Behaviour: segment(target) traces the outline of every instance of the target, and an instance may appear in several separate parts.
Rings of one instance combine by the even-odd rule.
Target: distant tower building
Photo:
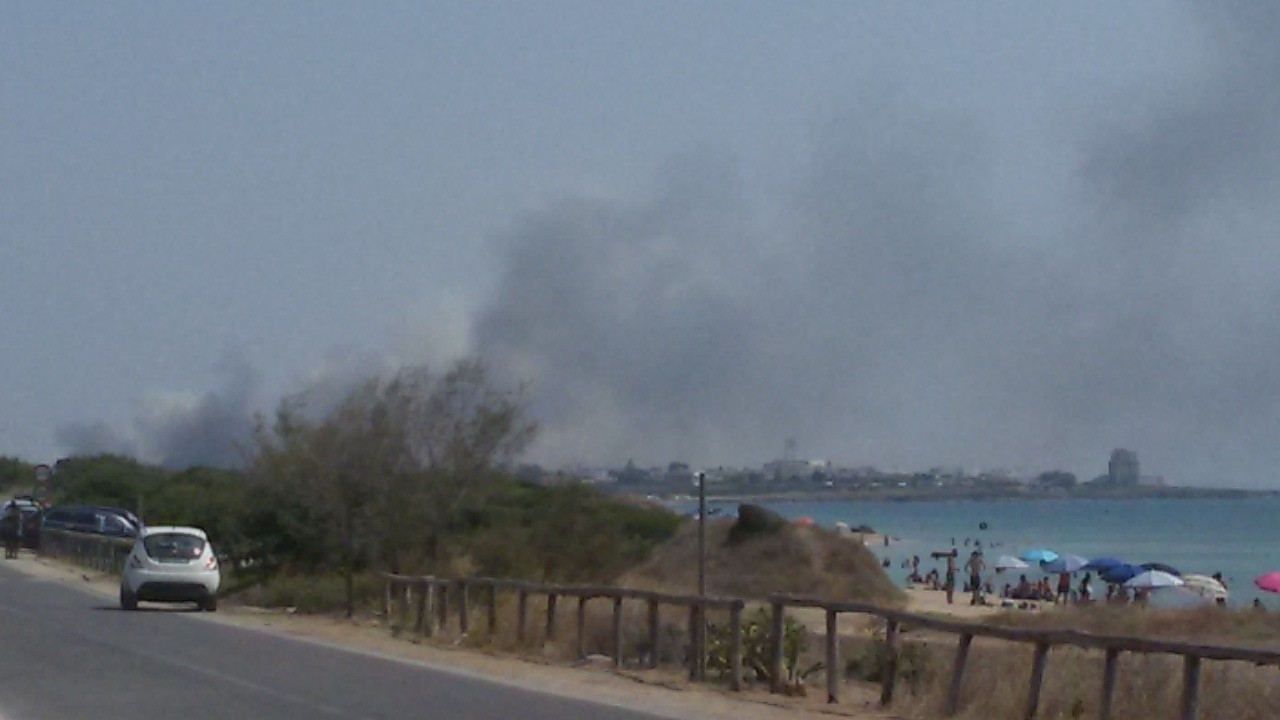
[[[787,461],[796,461],[797,442],[795,438],[786,438],[784,445],[784,452],[783,459]]]
[[[1108,467],[1108,479],[1111,484],[1120,485],[1139,485],[1139,462],[1135,452],[1119,448],[1112,451]]]

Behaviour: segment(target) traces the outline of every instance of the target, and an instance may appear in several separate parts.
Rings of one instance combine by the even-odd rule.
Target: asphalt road
[[[535,720],[588,718],[604,720],[652,720],[655,716],[530,691],[459,674],[208,621],[197,612],[153,611],[123,612],[107,599],[57,583],[32,578],[0,563],[0,720],[62,720],[81,717],[171,717],[198,720],[311,720],[318,718],[388,719],[423,718],[494,720],[512,718]]]

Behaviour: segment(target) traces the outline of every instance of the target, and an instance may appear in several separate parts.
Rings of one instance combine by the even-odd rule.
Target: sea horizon
[[[919,555],[923,572],[934,566],[929,554],[955,549],[964,556],[979,547],[992,564],[998,555],[1018,555],[1034,547],[1089,557],[1111,556],[1136,564],[1161,561],[1185,573],[1222,574],[1230,590],[1229,607],[1245,607],[1258,597],[1270,608],[1280,608],[1280,598],[1257,589],[1252,580],[1265,572],[1280,569],[1280,526],[1273,522],[1280,509],[1280,496],[1259,496],[1244,498],[1172,499],[1043,499],[1030,502],[1023,499],[869,500],[744,500],[770,509],[789,519],[811,518],[817,525],[832,529],[840,522],[854,528],[864,525],[889,538],[889,544],[867,545],[882,562],[888,559],[887,574],[902,587],[909,573],[903,563]],[[739,501],[709,501],[710,512],[732,512]],[[1035,567],[1004,575],[1016,582],[1019,573],[1040,578],[1042,571]],[[696,512],[696,500],[674,503],[681,512]]]

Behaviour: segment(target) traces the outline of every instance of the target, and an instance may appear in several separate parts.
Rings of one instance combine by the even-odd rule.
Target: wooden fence
[[[1099,635],[1069,630],[1012,628],[953,621],[860,603],[831,601],[788,595],[773,595],[768,598],[773,614],[772,668],[776,691],[782,661],[781,642],[783,616],[787,607],[819,608],[826,612],[826,656],[828,701],[838,702],[839,673],[829,671],[839,663],[836,621],[840,613],[855,613],[876,616],[886,621],[886,641],[887,656],[881,681],[881,704],[888,705],[893,698],[901,631],[904,625],[957,635],[958,641],[944,711],[947,716],[956,715],[971,643],[976,636],[1034,645],[1024,716],[1029,720],[1036,717],[1049,649],[1066,645],[1106,651],[1098,716],[1102,720],[1110,720],[1120,653],[1171,654],[1183,657],[1182,687],[1179,720],[1195,720],[1199,713],[1200,669],[1203,660],[1240,661],[1263,665],[1280,665],[1280,652],[1229,646],[1206,645],[1127,636]]]
[[[701,596],[679,595],[615,587],[548,585],[492,578],[445,579],[426,576],[417,577],[383,574],[386,581],[383,608],[387,618],[399,617],[401,627],[408,627],[411,619],[413,632],[429,636],[448,629],[451,605],[455,603],[458,633],[465,635],[470,631],[472,599],[479,599],[484,605],[487,631],[492,638],[497,626],[497,596],[499,591],[513,592],[516,597],[515,637],[517,643],[527,643],[529,636],[529,608],[531,597],[546,596],[546,611],[542,642],[555,641],[558,631],[557,620],[561,598],[576,598],[576,652],[580,658],[586,655],[586,622],[588,601],[598,599],[609,601],[612,607],[611,654],[615,667],[621,667],[625,655],[623,611],[624,601],[645,602],[648,652],[644,664],[651,669],[658,665],[660,633],[660,609],[663,604],[684,607],[687,613],[690,644],[688,667],[690,680],[704,680],[706,671],[705,630],[709,610],[727,611],[729,616],[729,681],[731,689],[740,690],[742,683],[742,616],[744,600]]]
[[[816,608],[825,612],[825,659],[828,701],[838,703],[841,676],[837,624],[840,613],[869,615],[886,621],[886,660],[882,669],[880,702],[887,707],[893,700],[903,627],[927,629],[958,637],[944,712],[949,716],[957,713],[972,640],[980,637],[1032,645],[1034,649],[1023,716],[1028,720],[1036,717],[1049,651],[1056,646],[1072,646],[1105,652],[1098,719],[1111,720],[1120,654],[1124,653],[1176,655],[1182,657],[1182,689],[1178,720],[1195,720],[1199,714],[1200,672],[1203,661],[1236,661],[1280,667],[1280,651],[1180,642],[1148,638],[1094,634],[1070,630],[1013,628],[949,620],[856,602],[842,602],[776,593],[765,600],[771,609],[771,644],[770,673],[773,693],[783,690],[784,619],[788,608]],[[516,641],[528,642],[530,597],[547,597],[543,641],[556,639],[559,598],[576,598],[576,639],[578,656],[585,655],[586,607],[590,600],[603,599],[612,602],[612,657],[616,667],[623,663],[623,601],[644,602],[647,608],[648,668],[657,666],[660,605],[674,605],[687,609],[690,641],[688,662],[690,679],[706,679],[705,630],[708,610],[729,611],[729,687],[738,691],[742,685],[743,599],[680,595],[605,586],[559,586],[490,578],[452,579],[385,574],[384,611],[389,619],[396,613],[405,627],[412,613],[413,631],[427,635],[446,629],[453,614],[460,634],[470,630],[472,599],[482,601],[487,629],[492,637],[497,624],[497,594],[501,591],[516,593]],[[47,529],[42,535],[40,552],[104,572],[120,573],[132,544],[130,540]]]
[[[928,629],[958,637],[944,709],[946,717],[957,714],[972,640],[981,637],[1032,645],[1034,650],[1023,717],[1030,720],[1036,716],[1050,648],[1060,645],[1105,651],[1105,657],[1098,720],[1111,720],[1120,653],[1177,655],[1183,658],[1182,689],[1178,720],[1195,720],[1199,712],[1200,670],[1203,660],[1239,661],[1280,667],[1280,652],[1239,647],[1197,644],[1136,637],[1094,634],[1069,630],[1013,628],[949,620],[858,602],[840,602],[776,593],[765,600],[771,609],[770,673],[772,693],[784,691],[784,622],[788,608],[816,608],[825,612],[825,660],[828,702],[839,703],[840,673],[838,618],[841,613],[869,615],[885,620],[886,659],[882,667],[880,703],[887,707],[893,700],[903,628]],[[705,679],[705,645],[701,644],[707,609],[724,608],[730,610],[730,686],[734,691],[742,688],[742,616],[745,600],[675,595],[613,587],[570,587],[485,578],[448,579],[387,574],[384,606],[389,618],[397,609],[405,626],[413,606],[413,631],[429,635],[448,626],[451,595],[457,605],[458,632],[465,634],[469,628],[469,597],[478,591],[484,602],[490,635],[496,626],[496,595],[499,589],[516,592],[516,642],[526,642],[529,596],[542,594],[548,599],[544,640],[556,639],[557,598],[577,597],[577,655],[585,655],[585,606],[588,599],[603,598],[613,601],[613,663],[622,665],[622,601],[643,599],[648,605],[649,646],[654,649],[647,666],[656,666],[659,604],[672,604],[688,607],[691,644],[690,679]]]

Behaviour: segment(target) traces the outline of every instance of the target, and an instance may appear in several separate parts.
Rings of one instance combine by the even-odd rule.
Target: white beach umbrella
[[[1123,583],[1124,587],[1132,589],[1156,589],[1170,587],[1177,587],[1185,585],[1183,579],[1169,573],[1159,570],[1148,570],[1135,576]]]
[[[1012,569],[1024,569],[1029,567],[1028,563],[1016,557],[1007,555],[1003,555],[998,558],[994,564],[994,568],[998,571]]]
[[[1200,595],[1214,600],[1221,599],[1225,600],[1230,596],[1226,586],[1213,577],[1200,574],[1189,574],[1182,577],[1186,587]]]

